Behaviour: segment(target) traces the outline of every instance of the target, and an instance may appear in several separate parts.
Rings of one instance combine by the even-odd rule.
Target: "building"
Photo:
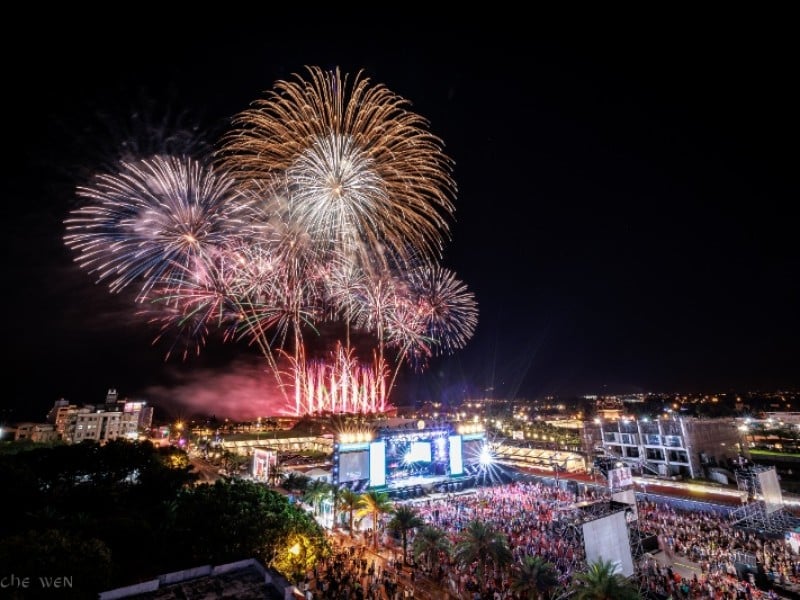
[[[116,600],[127,598],[138,600],[173,600],[177,598],[236,598],[242,600],[302,600],[303,595],[298,588],[287,581],[284,576],[255,559],[248,559],[237,562],[220,565],[201,565],[188,569],[160,575],[153,579],[144,581],[128,586],[102,592],[98,596],[100,600]]]
[[[563,451],[534,448],[510,444],[502,444],[495,449],[497,462],[517,467],[530,467],[570,473],[582,473],[586,471],[586,460],[584,456],[578,453]]]
[[[662,476],[680,476],[694,478],[708,477],[707,468],[727,465],[727,461],[736,461],[744,450],[741,443],[741,435],[733,419],[724,418],[714,419],[701,419],[685,417],[674,417],[666,419],[624,419],[616,421],[603,421],[600,425],[603,451],[607,457],[615,458],[631,467],[634,472]]]
[[[53,424],[60,440],[71,441],[74,436],[76,416],[79,407],[63,399],[57,401],[47,416],[47,422]]]
[[[52,424],[26,422],[17,424],[14,436],[15,441],[27,440],[32,442],[43,443],[56,442],[59,438]]]
[[[123,412],[128,413],[132,413],[136,416],[137,426],[139,430],[148,431],[152,428],[153,408],[149,406],[143,401],[130,401],[124,400],[118,402],[116,406],[121,406]]]
[[[274,434],[256,435],[246,435],[231,436],[220,441],[218,445],[224,451],[228,451],[243,456],[251,456],[255,448],[268,448],[284,454],[299,451],[319,451],[329,453],[333,453],[334,440],[332,436],[315,436],[287,437],[292,432],[275,432]]]
[[[139,417],[138,413],[115,410],[97,409],[92,406],[83,406],[74,415],[74,433],[70,441],[76,443],[88,440],[103,442],[120,438],[129,439],[136,439],[139,431],[138,427]]]
[[[47,416],[47,421],[53,428],[56,438],[69,443],[79,443],[85,440],[92,440],[101,442],[120,438],[137,439],[140,431],[149,429],[152,425],[153,409],[144,402],[119,399],[117,391],[113,388],[108,391],[104,404],[78,406],[63,399],[57,400]]]

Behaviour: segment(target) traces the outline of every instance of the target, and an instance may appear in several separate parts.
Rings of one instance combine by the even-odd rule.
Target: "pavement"
[[[654,560],[664,567],[672,567],[673,571],[679,574],[682,579],[692,579],[695,574],[699,579],[702,574],[699,564],[681,556],[670,558],[666,552],[660,550],[654,553],[650,553]]]

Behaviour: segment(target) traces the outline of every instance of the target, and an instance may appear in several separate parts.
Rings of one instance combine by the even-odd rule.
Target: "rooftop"
[[[156,580],[128,587],[108,591],[100,594],[101,600],[113,600],[123,598],[130,600],[206,600],[226,598],[241,600],[283,600],[284,595],[277,587],[285,588],[286,582],[276,574],[266,570],[253,559],[216,567],[202,567],[161,576]]]

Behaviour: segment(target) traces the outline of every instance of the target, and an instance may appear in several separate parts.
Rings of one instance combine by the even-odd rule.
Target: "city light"
[[[339,441],[346,444],[351,443],[359,443],[368,442],[372,440],[374,436],[369,432],[344,432],[339,434]]]
[[[464,435],[464,434],[477,433],[484,431],[484,427],[480,424],[471,424],[467,425],[459,425],[457,429],[457,433]]]

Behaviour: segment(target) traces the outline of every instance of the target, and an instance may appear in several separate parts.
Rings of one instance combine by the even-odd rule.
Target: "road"
[[[198,474],[198,483],[213,483],[220,478],[219,472],[219,467],[212,464],[201,457],[190,457],[189,462],[194,468],[194,472]]]

